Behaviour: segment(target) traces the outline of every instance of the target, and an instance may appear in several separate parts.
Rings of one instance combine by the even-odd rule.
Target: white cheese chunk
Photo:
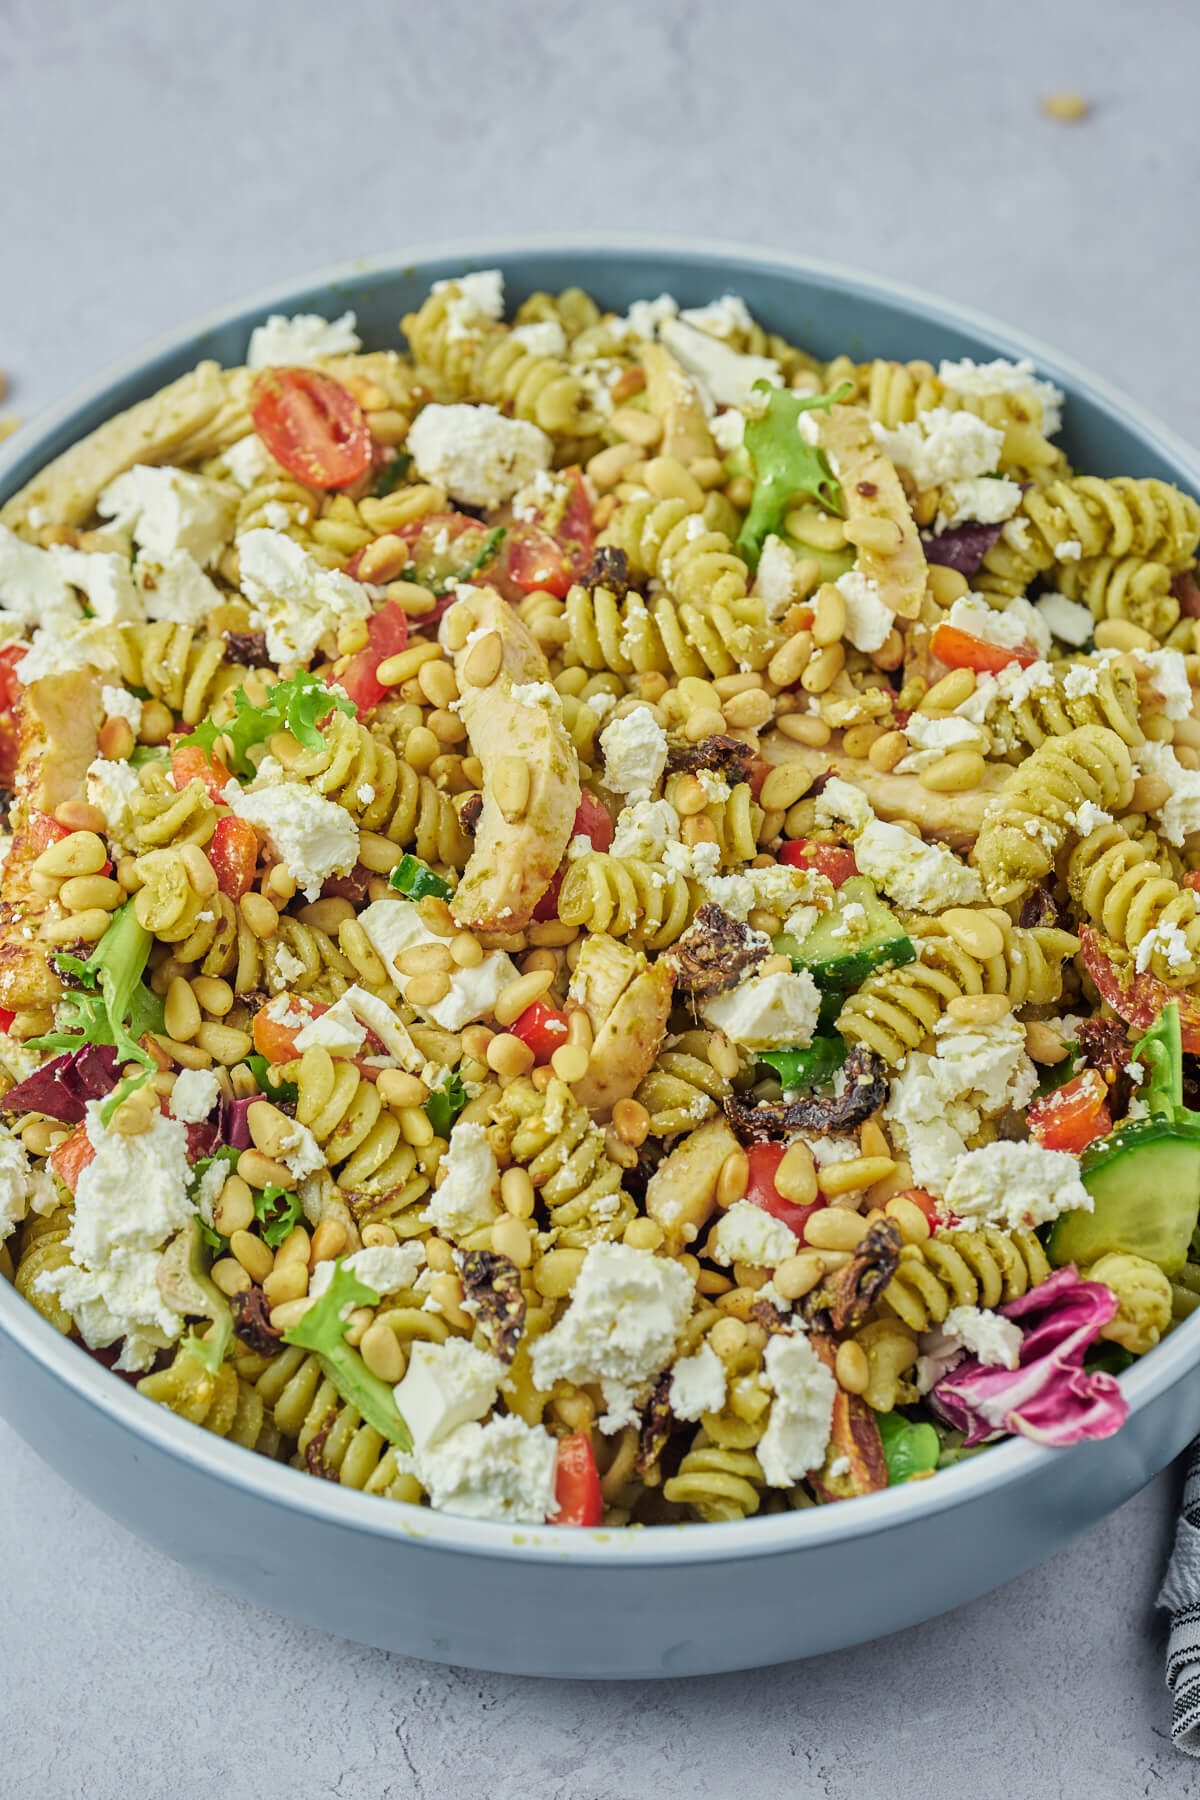
[[[1012,517],[1021,504],[1022,492],[1020,484],[1006,479],[982,476],[951,481],[940,487],[939,508],[934,527],[936,534],[958,525],[969,522],[985,525],[1004,522]]]
[[[247,352],[247,366],[251,368],[308,365],[322,358],[358,352],[362,347],[362,341],[356,333],[356,313],[348,311],[332,322],[317,314],[271,315],[252,331]]]
[[[748,975],[733,989],[704,1001],[700,1010],[706,1022],[723,1032],[732,1043],[757,1050],[810,1045],[820,1009],[820,994],[808,969],[795,972],[780,971],[764,975]]]
[[[140,558],[135,569],[146,619],[194,626],[203,624],[214,608],[223,602],[224,596],[187,550],[169,552],[160,564]]]
[[[659,337],[696,384],[710,411],[719,406],[744,406],[754,400],[754,384],[760,380],[780,386],[782,378],[778,362],[771,358],[738,352],[708,333],[680,318],[663,321],[659,329]]]
[[[990,395],[1011,393],[1034,398],[1041,413],[1042,430],[1047,437],[1053,437],[1061,428],[1064,393],[1053,384],[1035,377],[1033,361],[1026,359],[1016,363],[1004,358],[981,364],[968,359],[956,361],[942,360],[938,376],[945,386],[960,394],[985,397]]]
[[[107,837],[119,846],[132,844],[136,828],[132,805],[133,800],[142,793],[136,770],[127,762],[98,758],[92,762],[87,771],[87,800],[103,815]]]
[[[531,481],[537,471],[551,467],[553,443],[538,427],[524,420],[507,418],[491,405],[431,404],[421,409],[404,444],[422,478],[446,488],[455,500],[482,507],[498,507]]]
[[[361,1049],[366,1037],[366,1028],[356,1017],[347,998],[344,994],[328,1011],[311,1019],[298,1033],[295,1042],[296,1051],[300,1053],[312,1048],[323,1048],[332,1055],[355,1056]]]
[[[257,432],[252,431],[234,443],[224,454],[224,463],[231,477],[243,491],[248,491],[262,481],[282,476],[284,472]]]
[[[1056,592],[1044,592],[1035,603],[1036,609],[1044,624],[1055,638],[1074,647],[1082,647],[1092,638],[1095,622],[1089,608]]]
[[[431,290],[433,294],[446,296],[447,338],[452,341],[460,341],[483,330],[503,317],[503,276],[498,268],[465,273],[455,278],[435,282]]]
[[[418,1463],[423,1453],[466,1423],[482,1419],[494,1406],[506,1366],[496,1358],[461,1339],[451,1338],[443,1343],[414,1342],[406,1374],[394,1389],[397,1407],[409,1428]]]
[[[907,469],[919,490],[989,475],[997,466],[1003,446],[1003,433],[969,412],[938,407],[920,414],[916,421],[903,423],[893,430],[877,423],[872,425],[873,435],[896,467]]]
[[[529,1523],[545,1521],[555,1510],[556,1441],[542,1426],[529,1426],[518,1416],[504,1416],[482,1425],[473,1422],[462,1425],[419,1458],[420,1477],[433,1507],[467,1517]]]
[[[105,641],[105,627],[89,624],[74,627],[64,623],[35,629],[29,649],[16,666],[17,681],[27,686],[44,679],[84,668],[114,671],[118,668],[116,656],[110,644]]]
[[[48,551],[26,543],[5,526],[0,525],[0,604],[6,614],[28,625],[41,625],[61,631],[83,619],[83,611],[77,597],[55,558]]]
[[[647,706],[638,706],[605,727],[599,740],[605,759],[603,783],[614,792],[626,795],[632,800],[648,800],[661,779],[666,766],[668,751],[666,734]]]
[[[705,1413],[719,1413],[724,1404],[728,1387],[724,1365],[706,1341],[695,1354],[675,1362],[668,1394],[668,1403],[675,1419],[695,1422]]]
[[[517,978],[519,971],[505,952],[491,951],[476,967],[453,970],[449,995],[434,1004],[418,1006],[417,1010],[444,1029],[455,1031],[490,1014],[502,988]],[[412,978],[400,972],[396,959],[409,948],[428,943],[445,943],[427,928],[416,905],[399,897],[374,901],[358,918],[370,941],[404,995]]]
[[[422,1220],[444,1237],[456,1241],[464,1239],[499,1217],[500,1173],[498,1163],[483,1126],[467,1120],[459,1120],[452,1129],[443,1163],[444,1177],[431,1193]]]
[[[101,624],[141,621],[143,614],[141,600],[130,571],[128,558],[117,553],[91,552],[57,546],[50,552],[66,580],[86,595],[91,615]]]
[[[115,518],[119,530],[131,530],[135,542],[152,560],[162,563],[176,550],[186,550],[204,567],[216,561],[232,535],[238,496],[235,487],[169,467],[136,465],[107,485],[98,498],[97,509],[101,516]]]
[[[566,334],[561,324],[556,320],[545,320],[514,327],[510,336],[533,356],[556,358],[565,356],[568,348]]]
[[[1200,829],[1200,771],[1185,768],[1178,760],[1171,745],[1157,742],[1148,742],[1137,749],[1137,768],[1142,773],[1157,776],[1170,788],[1169,796],[1156,811],[1164,834],[1170,843],[1181,847],[1189,835]]]
[[[143,705],[142,701],[128,690],[118,686],[103,685],[101,691],[101,701],[106,717],[121,717],[129,723],[135,735],[140,728]]]
[[[251,605],[251,625],[265,631],[268,656],[277,664],[310,663],[323,636],[334,636],[341,625],[370,615],[370,589],[338,570],[328,570],[300,545],[283,533],[263,527],[239,535],[237,545],[242,589]]]
[[[184,1124],[201,1122],[207,1119],[220,1098],[221,1090],[219,1081],[211,1070],[184,1068],[176,1077],[170,1098],[170,1115]]]
[[[972,1151],[957,1164],[944,1192],[948,1208],[965,1220],[980,1220],[1007,1228],[1036,1227],[1072,1210],[1093,1211],[1093,1199],[1080,1180],[1078,1159],[1065,1152],[1047,1150],[1037,1143],[998,1140]]]
[[[769,1486],[789,1487],[823,1464],[831,1435],[837,1383],[804,1336],[777,1333],[770,1336],[763,1357],[765,1375],[774,1395],[766,1429],[755,1450]]]
[[[984,899],[980,875],[943,846],[928,844],[899,827],[876,819],[863,793],[838,777],[827,783],[817,801],[817,818],[824,823],[843,821],[851,827],[858,869],[904,907],[923,912],[939,912],[948,906],[971,905]]]
[[[748,1200],[739,1200],[720,1217],[713,1236],[713,1260],[727,1268],[737,1261],[755,1267],[775,1268],[779,1263],[796,1252],[799,1240],[788,1226]]]
[[[424,1247],[420,1242],[411,1240],[400,1244],[364,1247],[340,1259],[323,1259],[314,1266],[307,1291],[311,1297],[318,1298],[327,1291],[339,1263],[381,1298],[413,1287],[425,1261]]]
[[[846,635],[855,648],[864,652],[872,652],[881,648],[892,629],[895,615],[882,601],[877,582],[865,576],[856,568],[838,577],[834,584],[844,600],[846,615]]]
[[[317,900],[324,882],[330,877],[350,874],[358,859],[358,829],[347,810],[300,783],[285,783],[244,791],[235,780],[224,789],[222,799],[234,813],[262,831],[277,854],[310,900]]]
[[[951,1308],[942,1326],[944,1332],[958,1341],[984,1364],[1005,1367],[1012,1370],[1018,1367],[1023,1335],[1018,1325],[991,1310],[971,1305],[961,1305]]]
[[[608,1434],[637,1421],[637,1396],[648,1380],[666,1365],[690,1313],[695,1291],[694,1279],[678,1263],[620,1243],[602,1243],[589,1247],[568,1307],[553,1327],[534,1341],[531,1366],[536,1386],[545,1390],[559,1379],[581,1384],[599,1381],[607,1410],[600,1420],[600,1429]]]
[[[678,843],[680,826],[679,817],[674,807],[666,800],[642,800],[622,809],[617,819],[610,853],[617,857],[630,857],[650,861],[660,861],[668,843]],[[585,838],[586,854],[593,850],[590,839]]]
[[[53,1180],[48,1172],[34,1171],[21,1141],[5,1127],[0,1127],[0,1245],[31,1210],[43,1214],[53,1209],[58,1202]]]

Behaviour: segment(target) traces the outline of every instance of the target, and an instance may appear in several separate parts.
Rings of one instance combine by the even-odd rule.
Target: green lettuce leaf
[[[468,1095],[459,1074],[455,1071],[450,1074],[440,1087],[432,1092],[423,1108],[433,1128],[435,1135],[441,1138],[449,1138],[453,1123],[467,1103]]]
[[[915,1475],[935,1470],[942,1450],[939,1435],[931,1423],[912,1423],[897,1412],[875,1413],[889,1475],[889,1485],[899,1485]]]
[[[376,1305],[381,1297],[338,1260],[329,1287],[291,1328],[282,1334],[285,1342],[316,1352],[323,1369],[343,1399],[390,1442],[403,1451],[412,1450],[409,1430],[395,1403],[392,1386],[372,1373],[356,1350],[344,1342],[348,1322],[341,1316],[347,1308]]]
[[[263,1227],[261,1234],[263,1240],[271,1249],[277,1249],[290,1234],[302,1216],[302,1207],[297,1194],[275,1186],[269,1186],[262,1190],[252,1190],[254,1210]]]
[[[735,545],[751,568],[756,568],[766,538],[780,529],[787,511],[798,496],[807,496],[831,513],[841,513],[841,490],[823,450],[806,442],[798,430],[800,415],[813,410],[827,410],[852,391],[849,381],[828,394],[804,396],[759,380],[753,386],[767,397],[767,411],[761,418],[746,422],[743,442],[753,462],[755,483],[752,501]]]
[[[233,773],[240,777],[252,777],[256,767],[248,755],[251,748],[266,743],[277,730],[286,729],[307,749],[320,749],[323,740],[318,725],[335,709],[355,717],[354,705],[342,691],[326,686],[317,676],[302,670],[292,677],[278,682],[270,689],[266,705],[254,706],[241,686],[234,691],[234,718],[221,725],[210,718],[202,722],[182,743],[198,745],[211,755],[220,739],[227,739],[233,748],[229,761]]]
[[[164,1031],[163,1001],[142,984],[142,978],[154,937],[139,923],[131,900],[113,914],[112,922],[87,960],[62,952],[53,958],[60,972],[80,982],[82,987],[69,989],[58,1003],[55,1030],[28,1042],[31,1049],[48,1053],[71,1052],[90,1044],[113,1046],[122,1062],[138,1062],[147,1074],[126,1078],[105,1102],[105,1123],[117,1104],[157,1067],[137,1041],[144,1033]]]

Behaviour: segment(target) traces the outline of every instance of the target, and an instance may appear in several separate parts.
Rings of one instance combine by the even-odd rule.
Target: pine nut
[[[975,673],[971,669],[960,668],[952,670],[929,689],[917,709],[921,713],[942,711],[953,712],[973,695],[976,685]]]
[[[41,938],[53,943],[70,943],[76,941],[95,944],[103,935],[111,922],[111,913],[101,908],[94,908],[83,912],[73,913],[63,919],[46,921],[41,928]]]
[[[1124,652],[1136,650],[1153,650],[1158,648],[1158,641],[1152,634],[1128,620],[1111,618],[1102,620],[1096,624],[1093,635],[1097,649],[1111,649]]]
[[[918,1243],[927,1241],[931,1235],[931,1225],[923,1209],[913,1201],[901,1193],[888,1199],[884,1207],[885,1215],[895,1222],[905,1243]]]
[[[431,974],[449,974],[454,966],[450,946],[444,943],[422,943],[405,950],[396,960],[396,967],[400,974],[406,977],[414,977]]]
[[[700,707],[691,712],[684,726],[684,735],[690,742],[695,743],[711,736],[724,734],[726,727],[725,717],[719,710]]]
[[[639,450],[633,443],[626,442],[607,447],[590,458],[586,465],[586,471],[596,489],[601,492],[616,486],[624,477],[627,470],[640,460]]]
[[[527,1219],[532,1216],[535,1206],[535,1191],[527,1170],[518,1166],[512,1166],[502,1173],[500,1186],[502,1202],[507,1212],[518,1219]]]
[[[403,651],[382,661],[375,672],[381,685],[388,687],[396,686],[415,676],[425,662],[443,657],[441,646],[436,642],[423,641],[409,646]]]
[[[888,734],[883,726],[873,722],[854,725],[845,730],[843,737],[843,748],[848,755],[858,759],[866,759],[871,747],[877,739]]]
[[[62,904],[72,911],[80,912],[100,909],[111,911],[123,903],[127,896],[120,883],[100,875],[72,877],[63,882],[58,894]]]
[[[396,1334],[387,1324],[377,1320],[370,1325],[363,1334],[359,1348],[368,1370],[381,1380],[393,1384],[401,1380],[405,1367],[405,1354]]]
[[[310,1267],[314,1267],[319,1261],[336,1259],[345,1249],[348,1239],[347,1227],[343,1221],[335,1218],[324,1218],[314,1229],[310,1250]]]
[[[844,1208],[824,1207],[812,1214],[804,1226],[805,1242],[815,1249],[823,1251],[850,1251],[856,1247],[868,1229],[866,1221],[856,1213]]]
[[[534,1284],[538,1292],[546,1299],[566,1298],[574,1286],[583,1265],[585,1250],[565,1247],[549,1250],[536,1264],[533,1275]]]
[[[845,650],[840,642],[825,647],[816,653],[806,667],[799,681],[807,693],[818,694],[825,692],[841,672],[845,661]]]
[[[197,895],[203,899],[210,898],[218,892],[217,877],[204,851],[196,844],[187,843],[178,847],[178,856],[185,866],[190,883]]]
[[[881,772],[890,772],[907,753],[909,748],[905,735],[898,730],[887,732],[873,742],[867,752],[867,759],[873,768]]]
[[[232,1007],[234,998],[232,989],[227,982],[219,978],[203,976],[195,976],[191,983],[192,990],[201,1007],[206,1011],[222,1018]]]
[[[432,1143],[435,1135],[433,1125],[424,1111],[419,1107],[406,1107],[399,1109],[398,1116],[402,1134],[406,1142],[415,1149],[422,1149]]]
[[[181,976],[176,976],[169,985],[164,1006],[164,1020],[168,1034],[180,1041],[188,1041],[195,1036],[201,1023],[201,1010],[189,982]]]
[[[268,1316],[272,1328],[278,1331],[288,1331],[298,1324],[305,1314],[316,1302],[308,1296],[287,1302],[273,1308]]]
[[[918,778],[922,787],[932,792],[961,792],[977,787],[984,778],[986,762],[979,751],[965,748],[951,751],[934,764],[920,770]]]
[[[965,576],[948,566],[930,563],[927,568],[926,585],[935,603],[948,610],[955,601],[965,596],[969,591],[969,584]]]
[[[901,528],[895,520],[876,515],[847,519],[842,526],[846,541],[870,552],[883,555],[891,555],[898,551],[903,540]]]
[[[828,743],[832,734],[830,726],[818,716],[805,713],[790,713],[777,717],[777,726],[783,736],[819,749]],[[908,747],[901,733],[896,733],[901,745],[897,759],[905,753]]]
[[[779,688],[789,688],[799,681],[813,653],[814,638],[810,631],[801,630],[796,632],[771,658],[767,667],[768,678]]]
[[[440,1273],[433,1276],[430,1285],[430,1294],[447,1322],[466,1332],[473,1328],[474,1320],[462,1307],[463,1292],[462,1283],[457,1275],[449,1273]]]
[[[73,832],[82,830],[102,835],[106,829],[106,821],[102,813],[95,807],[86,802],[76,801],[65,801],[55,808],[53,816],[56,822]]]
[[[416,1008],[428,1009],[438,1004],[448,996],[451,986],[450,978],[446,973],[435,972],[409,979],[405,992],[405,998]]]
[[[754,688],[736,695],[725,701],[722,709],[725,723],[732,730],[761,730],[770,720],[774,711],[774,702],[763,688]]]
[[[712,1032],[709,1038],[707,1048],[708,1060],[715,1073],[727,1079],[732,1079],[738,1072],[740,1065],[739,1053],[736,1045],[721,1032]]]
[[[1172,791],[1168,782],[1157,774],[1140,775],[1134,784],[1130,804],[1132,810],[1145,813],[1159,811],[1170,797]]]
[[[771,768],[763,781],[759,796],[761,805],[768,810],[787,809],[804,796],[812,784],[812,772],[803,765],[792,763],[781,763]]]
[[[248,1149],[240,1153],[237,1165],[237,1173],[253,1188],[264,1189],[269,1186],[277,1186],[291,1192],[297,1185],[297,1179],[285,1165],[266,1156],[256,1149]]]
[[[795,1300],[810,1292],[821,1279],[824,1272],[821,1256],[811,1253],[801,1253],[786,1258],[777,1266],[773,1279],[776,1290],[784,1299]]]
[[[254,1049],[251,1033],[206,1020],[199,1027],[195,1034],[194,1042],[218,1063],[231,1066],[242,1061]]]
[[[492,792],[506,821],[513,824],[527,812],[530,797],[531,779],[529,765],[523,758],[515,755],[504,755],[497,759],[492,772]]]
[[[568,1042],[560,1046],[551,1054],[550,1063],[554,1075],[568,1084],[580,1081],[587,1073],[590,1062],[589,1052],[579,1045]]]
[[[274,1265],[274,1258],[271,1251],[261,1240],[247,1231],[234,1231],[230,1239],[230,1248],[233,1255],[254,1281],[260,1285],[271,1272]]]
[[[486,1026],[475,1024],[465,1028],[462,1034],[463,1053],[474,1062],[482,1062],[486,1060],[487,1047],[495,1034]]]
[[[805,1142],[799,1140],[788,1146],[776,1170],[775,1183],[778,1192],[786,1199],[798,1205],[812,1204],[817,1198],[818,1189],[815,1165],[811,1151]]]
[[[379,1073],[376,1084],[378,1094],[387,1105],[402,1108],[421,1106],[429,1099],[429,1090],[426,1084],[414,1075],[395,1069],[385,1069]]]
[[[746,1152],[739,1148],[729,1153],[722,1164],[718,1176],[716,1191],[717,1207],[727,1209],[745,1197],[748,1185],[749,1167]]]
[[[138,736],[140,743],[150,746],[164,744],[175,727],[174,717],[169,708],[159,700],[151,699],[143,704]]]
[[[241,914],[252,934],[259,939],[268,939],[278,930],[278,914],[274,906],[260,894],[251,892],[243,896],[239,903]]]
[[[496,1253],[506,1256],[520,1269],[528,1268],[532,1260],[532,1248],[529,1230],[522,1220],[507,1212],[492,1225],[492,1248]]]
[[[860,1146],[864,1156],[884,1158],[891,1161],[892,1156],[891,1147],[885,1134],[880,1125],[872,1118],[863,1123],[860,1133]]]
[[[247,1110],[247,1125],[255,1147],[268,1156],[279,1158],[293,1130],[293,1121],[268,1100],[252,1101]]]
[[[401,574],[410,561],[409,547],[406,541],[395,533],[390,533],[376,539],[363,550],[358,563],[357,578],[364,582],[385,584]]]
[[[1006,936],[995,921],[967,908],[952,908],[940,915],[940,921],[954,941],[969,955],[981,961],[989,961],[1003,954]]]
[[[963,1024],[985,1026],[997,1024],[1011,1012],[1010,999],[1004,994],[959,995],[949,1002],[946,1009],[948,1016]]]
[[[492,630],[476,641],[472,646],[462,667],[461,674],[464,682],[477,688],[486,688],[494,682],[499,674],[502,662],[503,650],[500,635]]]
[[[264,1294],[271,1306],[282,1304],[301,1298],[308,1292],[308,1273],[307,1264],[294,1259],[280,1268],[277,1258],[274,1268],[264,1278],[262,1284]]]
[[[839,1345],[835,1361],[835,1373],[839,1386],[845,1391],[859,1396],[865,1392],[870,1380],[870,1367],[866,1353],[859,1344],[852,1339],[848,1339]]]
[[[210,1273],[214,1283],[222,1293],[229,1297],[248,1291],[253,1284],[248,1273],[233,1256],[225,1256],[213,1263]]]
[[[108,859],[107,850],[102,838],[90,831],[75,831],[46,848],[35,860],[32,867],[41,874],[63,878],[99,874]]]
[[[864,1156],[829,1165],[818,1172],[818,1185],[820,1192],[828,1198],[858,1192],[871,1186],[894,1172],[896,1165],[891,1156]]]
[[[1025,1026],[1026,1045],[1027,1051],[1032,1060],[1043,1065],[1054,1065],[1063,1061],[1068,1053],[1068,1047],[1050,1025],[1040,1021],[1028,1021]]]
[[[387,874],[400,862],[404,853],[403,848],[384,835],[363,829],[359,835],[358,861],[372,873]]]
[[[846,609],[844,597],[833,583],[826,583],[821,586],[817,593],[812,630],[813,643],[818,647],[825,647],[841,640],[845,633],[846,625]]]
[[[485,1059],[489,1068],[499,1075],[514,1078],[529,1072],[535,1061],[534,1052],[519,1037],[507,1032],[501,1032],[492,1038],[487,1046]]]
[[[526,1009],[545,994],[552,984],[553,976],[552,971],[538,970],[520,977],[500,990],[493,1008],[493,1015],[501,1026],[506,1026],[515,1022]]]
[[[612,1118],[613,1127],[620,1140],[631,1147],[639,1147],[645,1142],[650,1130],[650,1114],[643,1104],[629,1098],[623,1098],[617,1102],[613,1109]]]
[[[655,415],[637,408],[619,408],[610,415],[609,423],[620,438],[643,449],[650,448],[659,442],[663,435],[663,424]]]
[[[214,1208],[213,1219],[214,1228],[223,1236],[230,1238],[235,1231],[248,1230],[254,1218],[253,1196],[250,1187],[240,1176],[233,1174],[228,1177],[221,1190]]]

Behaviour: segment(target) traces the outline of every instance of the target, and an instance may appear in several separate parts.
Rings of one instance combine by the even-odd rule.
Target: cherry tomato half
[[[565,1013],[542,1002],[534,1001],[509,1027],[510,1032],[521,1039],[533,1052],[538,1063],[547,1063],[554,1051],[568,1041],[568,1021]]]
[[[548,514],[539,514],[535,521],[514,523],[506,546],[505,567],[507,576],[523,594],[542,589],[562,599],[586,567],[593,553],[594,541],[590,504],[580,469],[563,470],[557,483],[570,483],[570,496],[557,525]]]
[[[785,1144],[768,1142],[751,1145],[747,1152],[749,1174],[745,1198],[753,1205],[765,1211],[791,1229],[802,1242],[805,1224],[813,1213],[828,1204],[822,1197],[807,1205],[790,1201],[780,1194],[775,1183],[775,1176],[787,1148]]]
[[[19,752],[19,733],[18,710],[24,689],[16,674],[17,666],[26,653],[27,645],[11,644],[0,650],[0,787],[12,789]]]
[[[253,826],[247,821],[231,814],[218,819],[207,853],[217,878],[220,892],[236,902],[252,888],[258,856],[258,839]]]
[[[1138,1031],[1143,1032],[1158,1019],[1167,1004],[1173,1000],[1178,1004],[1183,1051],[1200,1055],[1200,1002],[1194,994],[1173,987],[1149,971],[1134,974],[1130,968],[1118,969],[1105,948],[1107,941],[1092,926],[1080,925],[1079,932],[1082,960],[1102,999],[1110,1005],[1115,1013]]]
[[[95,1150],[88,1137],[85,1124],[79,1124],[51,1153],[49,1160],[50,1168],[72,1195],[74,1194],[80,1174],[88,1166],[95,1156]]]
[[[296,479],[317,487],[346,487],[361,478],[373,461],[373,441],[364,415],[350,393],[330,376],[309,368],[267,368],[255,382],[251,411],[253,426],[277,461]]]
[[[1069,1152],[1078,1155],[1097,1138],[1107,1135],[1112,1130],[1112,1119],[1107,1103],[1109,1089],[1098,1070],[1088,1069],[1031,1104],[1027,1115],[1031,1135],[1046,1149]]]
[[[547,1523],[580,1527],[596,1527],[602,1522],[603,1502],[598,1473],[587,1432],[578,1432],[558,1440],[555,1485],[556,1509],[548,1518]]]
[[[364,648],[351,657],[346,667],[336,680],[354,704],[360,717],[374,709],[389,690],[377,679],[377,669],[382,662],[404,650],[408,635],[408,619],[402,607],[394,601],[386,604],[374,613],[368,624],[368,641]]]
[[[1038,660],[1036,650],[1027,643],[1011,648],[987,642],[949,625],[941,624],[935,630],[931,643],[932,654],[947,666],[967,668],[980,672],[998,673],[1015,662],[1026,667]]]
[[[208,794],[214,801],[220,801],[224,789],[232,778],[231,773],[220,758],[206,751],[199,745],[177,744],[171,747],[171,763],[172,781],[177,791],[182,791],[193,780],[200,780]]]
[[[853,850],[845,846],[801,839],[783,844],[779,854],[779,861],[785,865],[813,869],[828,878],[836,888],[848,879],[859,874]]]
[[[36,859],[43,851],[70,834],[70,828],[61,824],[49,814],[34,811],[29,816],[24,835],[29,848],[31,859]]]

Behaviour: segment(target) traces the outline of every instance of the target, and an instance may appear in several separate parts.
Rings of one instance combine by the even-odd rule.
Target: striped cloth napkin
[[[1171,1613],[1166,1670],[1167,1684],[1173,1693],[1172,1739],[1177,1749],[1200,1758],[1200,1438],[1195,1439],[1187,1452],[1183,1501],[1172,1554],[1157,1604]]]

